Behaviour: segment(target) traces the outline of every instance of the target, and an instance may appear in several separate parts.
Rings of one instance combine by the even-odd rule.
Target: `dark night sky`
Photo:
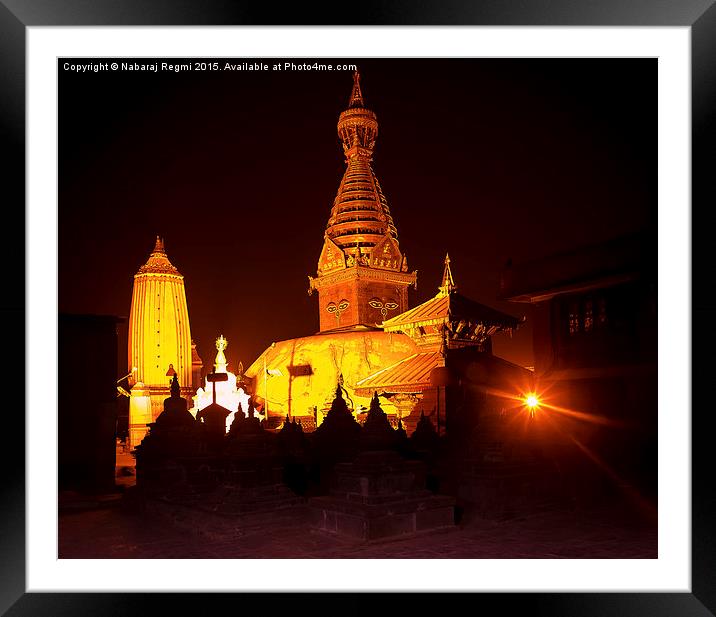
[[[135,271],[147,260],[157,234],[163,235],[170,260],[184,274],[192,333],[206,366],[214,362],[214,339],[222,332],[229,340],[227,355],[232,369],[240,358],[246,367],[271,342],[318,331],[317,299],[306,294],[309,274],[314,276],[325,226],[345,165],[335,127],[338,115],[346,106],[352,83],[351,72],[107,72],[78,74],[60,70],[59,89],[59,310],[128,316]],[[499,273],[508,258],[517,263],[643,228],[656,220],[657,63],[654,59],[573,59],[377,60],[341,59],[359,65],[366,104],[376,112],[380,126],[373,165],[385,193],[411,268],[420,271],[411,306],[435,295],[445,252],[450,251],[456,282],[465,295],[515,315],[530,315],[528,306],[497,301]],[[528,325],[513,337],[495,340],[495,353],[513,361],[532,365],[531,329]],[[119,339],[125,363],[126,334]]]

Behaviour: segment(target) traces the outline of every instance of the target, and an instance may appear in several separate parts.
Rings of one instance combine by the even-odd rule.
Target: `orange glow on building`
[[[491,357],[491,337],[499,331],[517,329],[519,320],[459,295],[446,254],[444,275],[435,297],[410,310],[408,303],[408,287],[416,284],[417,272],[409,270],[407,259],[399,244],[397,228],[371,163],[378,131],[376,114],[366,107],[357,72],[347,109],[340,114],[337,127],[347,165],[330,212],[315,277],[309,277],[309,293],[318,292],[320,330],[316,335],[275,342],[247,369],[246,375],[253,383],[255,402],[272,420],[297,417],[307,431],[320,425],[334,398],[337,380],[342,384],[348,407],[358,419],[367,411],[375,391],[381,396],[381,406],[394,424],[399,417],[408,431],[416,426],[422,411],[438,416],[446,413],[446,388],[431,381],[432,369],[446,366],[446,352],[466,348]]]
[[[366,107],[360,86],[359,75],[356,71],[348,108],[340,114],[337,128],[343,147],[347,166],[335,198],[324,236],[324,243],[318,262],[316,278],[309,276],[309,294],[318,290],[319,302],[320,330],[325,331],[359,325],[374,327],[386,320],[408,309],[408,286],[416,284],[417,273],[408,271],[407,259],[399,246],[397,231],[386,200],[371,164],[373,151],[378,133],[378,123],[375,113]]]
[[[154,420],[161,413],[163,400],[169,396],[169,368],[175,369],[184,396],[192,395],[192,344],[188,312],[183,277],[168,259],[162,239],[157,237],[155,246],[147,261],[135,274],[129,321],[128,354],[128,365],[136,368],[133,383],[140,385],[141,393],[130,398],[129,423],[130,443],[133,447],[140,442],[146,432],[146,423]],[[149,397],[151,418],[147,421],[148,411],[146,397]]]
[[[227,375],[227,379],[222,381],[210,381],[209,376],[205,377],[204,385],[198,389],[192,398],[193,406],[188,410],[196,417],[199,411],[204,409],[215,402],[231,412],[226,419],[226,432],[228,433],[240,405],[245,417],[248,417],[250,395],[246,392],[243,382],[243,368],[240,362],[236,374],[228,370],[228,363],[224,351],[228,345],[228,341],[221,335],[216,341],[217,353],[214,364],[214,374],[222,373]]]

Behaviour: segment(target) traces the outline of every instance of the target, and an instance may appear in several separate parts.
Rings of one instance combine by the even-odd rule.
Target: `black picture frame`
[[[710,230],[704,215],[716,201],[716,188],[712,178],[716,164],[714,117],[716,110],[716,8],[713,0],[503,0],[472,2],[461,0],[418,2],[410,0],[368,0],[358,3],[298,3],[277,7],[270,3],[230,2],[226,0],[93,0],[1,0],[0,5],[0,125],[5,156],[3,184],[6,192],[4,278],[6,293],[1,294],[6,346],[6,384],[21,392],[27,388],[42,387],[41,367],[33,363],[35,373],[24,372],[24,334],[18,323],[33,324],[26,321],[24,252],[25,230],[25,54],[26,28],[34,26],[232,25],[434,25],[679,26],[691,28],[692,81],[692,323],[699,328],[699,335],[693,338],[688,324],[677,324],[692,341],[692,593],[547,593],[479,594],[469,599],[474,611],[499,610],[501,614],[562,615],[607,617],[613,615],[698,616],[716,615],[716,484],[712,479],[710,407],[705,401],[708,362],[697,358],[713,347],[714,337],[709,318],[716,308],[706,285],[698,287],[695,282],[708,279],[709,258],[705,236]],[[181,614],[204,612],[207,601],[224,600],[246,609],[236,594],[195,594],[25,593],[25,533],[24,416],[20,411],[20,401],[10,399],[3,422],[6,440],[3,452],[2,505],[0,512],[0,611],[7,615],[116,615],[177,612]],[[362,593],[349,600],[325,593],[319,600],[344,613],[364,613],[374,598]],[[272,615],[292,610],[306,598],[297,594],[276,594],[265,607]],[[440,607],[444,597],[417,597],[422,610]],[[399,600],[403,612],[415,598]],[[19,445],[20,451],[7,446],[9,441]]]

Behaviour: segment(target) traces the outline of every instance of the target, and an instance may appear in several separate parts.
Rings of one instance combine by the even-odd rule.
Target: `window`
[[[583,324],[585,333],[592,330],[594,324],[593,315],[593,303],[591,299],[586,299],[584,306],[584,319]]]
[[[572,302],[569,307],[569,334],[573,335],[579,332],[579,308],[577,302]]]

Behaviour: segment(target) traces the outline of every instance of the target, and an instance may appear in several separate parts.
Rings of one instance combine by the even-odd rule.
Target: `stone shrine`
[[[370,412],[359,439],[363,451],[351,462],[340,462],[335,467],[329,495],[312,498],[309,503],[312,527],[320,531],[361,541],[386,540],[454,527],[454,499],[448,496],[431,494],[426,488],[426,467],[421,461],[404,459],[394,450],[388,449],[397,445],[397,433],[389,424],[374,394]]]

